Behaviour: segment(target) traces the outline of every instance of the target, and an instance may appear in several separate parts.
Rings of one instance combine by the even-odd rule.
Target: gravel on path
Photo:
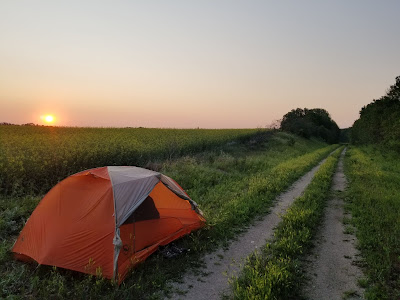
[[[189,299],[194,300],[198,299],[205,300],[220,299],[221,295],[231,295],[231,288],[229,282],[230,278],[238,274],[248,256],[265,245],[267,239],[272,239],[274,230],[280,221],[287,208],[292,204],[294,200],[300,196],[311,181],[315,173],[324,161],[323,159],[319,164],[293,184],[289,190],[276,198],[275,204],[270,213],[260,220],[255,222],[247,231],[240,234],[237,239],[230,244],[227,250],[220,249],[212,253],[205,255],[204,259],[205,267],[199,276],[190,270],[184,277],[182,283],[172,283],[174,292],[170,299]]]
[[[307,260],[306,274],[311,279],[304,289],[304,293],[307,299],[328,299],[332,300],[339,299],[362,299],[363,290],[357,285],[357,279],[362,277],[362,273],[355,263],[357,259],[358,254],[355,248],[356,239],[354,235],[344,232],[352,232],[345,228],[343,221],[344,217],[348,218],[351,216],[344,214],[343,201],[340,194],[345,190],[347,183],[343,170],[343,159],[346,149],[344,149],[341,155],[336,172],[333,179],[333,183],[332,187],[333,195],[328,201],[325,210],[325,214],[322,226],[319,231],[316,238],[316,246]]]

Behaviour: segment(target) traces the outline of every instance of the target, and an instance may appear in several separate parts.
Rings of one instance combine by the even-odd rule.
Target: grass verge
[[[3,221],[0,225],[0,250],[0,297],[14,296],[28,298],[89,299],[119,298],[126,299],[151,299],[161,297],[160,290],[168,295],[169,280],[177,280],[188,268],[201,266],[201,256],[206,252],[226,244],[232,239],[258,216],[265,214],[277,195],[331,152],[337,145],[328,146],[318,141],[306,140],[283,133],[277,133],[265,140],[249,144],[237,143],[223,148],[181,158],[174,161],[155,161],[151,164],[162,172],[177,180],[204,211],[208,226],[176,242],[190,251],[175,259],[165,259],[159,254],[152,255],[148,260],[133,271],[119,287],[100,277],[96,277],[47,266],[30,265],[14,261],[8,251],[29,215],[40,199],[40,197],[0,198],[0,213]]]
[[[367,277],[366,282],[362,283],[366,286],[365,298],[370,299],[400,299],[400,162],[398,154],[372,147],[352,147],[346,152],[345,165],[345,172],[350,184],[346,194],[347,207],[352,215],[351,223],[355,226],[359,247],[363,260],[361,264]]]
[[[311,245],[311,241],[316,231],[316,227],[320,222],[325,204],[325,200],[330,192],[331,183],[338,159],[341,151],[337,151],[329,157],[316,173],[314,177],[302,196],[296,199],[283,217],[274,234],[273,240],[266,244],[265,248],[259,253],[254,254],[250,257],[241,274],[233,283],[235,299],[290,299],[299,298],[300,289],[302,281],[302,268],[299,260],[301,256]]]

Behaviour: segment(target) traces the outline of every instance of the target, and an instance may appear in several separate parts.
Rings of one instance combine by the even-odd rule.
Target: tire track
[[[274,229],[280,221],[281,217],[292,203],[297,198],[302,194],[312,179],[315,173],[326,159],[324,159],[315,167],[298,180],[285,192],[278,196],[273,207],[271,208],[271,212],[260,220],[255,222],[247,231],[239,235],[237,240],[233,241],[227,250],[220,249],[204,256],[205,267],[201,273],[206,275],[200,275],[196,274],[192,271],[188,271],[181,283],[172,283],[173,291],[172,299],[198,299],[204,300],[218,299],[223,295],[231,295],[229,279],[238,274],[248,256],[265,245],[267,239],[272,238]]]
[[[357,278],[361,277],[362,273],[355,263],[357,259],[357,252],[355,248],[356,238],[347,230],[343,224],[343,219],[345,216],[343,205],[343,200],[339,194],[345,190],[347,183],[343,170],[343,159],[346,149],[344,149],[339,160],[337,170],[333,178],[332,192],[334,196],[327,200],[324,219],[322,226],[316,237],[316,246],[313,250],[307,261],[306,273],[311,280],[304,289],[304,293],[307,299],[362,299],[363,290],[357,284]]]

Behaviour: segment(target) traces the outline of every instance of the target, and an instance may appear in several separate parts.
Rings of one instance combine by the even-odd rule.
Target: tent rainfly
[[[68,177],[52,188],[40,202],[26,223],[12,249],[17,259],[25,261],[34,260],[41,264],[55,266],[90,274],[100,273],[107,278],[122,281],[130,269],[156,251],[160,245],[165,245],[178,238],[204,226],[205,220],[196,204],[174,180],[158,172],[136,167],[110,166],[83,171]]]

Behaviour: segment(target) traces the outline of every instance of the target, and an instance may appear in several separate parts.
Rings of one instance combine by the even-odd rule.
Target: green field
[[[181,276],[188,267],[197,268],[201,263],[201,255],[218,247],[225,245],[256,218],[267,213],[275,197],[332,151],[337,146],[329,146],[319,141],[302,139],[286,133],[259,132],[256,130],[232,131],[203,131],[214,135],[209,142],[204,138],[196,148],[195,138],[187,140],[192,142],[191,147],[182,145],[179,151],[171,156],[168,149],[159,149],[152,158],[150,149],[142,159],[142,165],[150,162],[153,167],[177,180],[188,193],[200,206],[207,220],[207,227],[180,240],[181,245],[191,250],[184,255],[174,260],[165,259],[159,254],[155,254],[131,273],[121,285],[117,286],[104,279],[57,268],[22,263],[14,260],[9,250],[23,225],[41,198],[36,191],[42,191],[52,182],[57,179],[51,172],[47,173],[49,177],[37,178],[43,181],[44,187],[13,194],[3,194],[0,199],[0,230],[1,234],[0,263],[0,297],[55,298],[75,299],[92,298],[112,298],[135,299],[157,298],[162,293],[168,294],[169,290],[168,280]],[[103,140],[103,147],[97,147],[94,155],[91,151],[91,147],[81,148],[84,157],[100,157],[104,147],[104,154],[108,159],[120,162],[119,151],[115,152],[115,158],[108,149],[118,149],[122,147],[111,140],[112,145],[108,145],[94,129],[87,130],[99,140]],[[29,134],[24,142],[51,155],[50,151]],[[95,159],[89,163],[79,159],[82,165],[75,162],[75,171],[96,165]],[[19,157],[26,162],[31,161],[29,155],[23,156],[24,151],[20,148]],[[18,143],[24,145],[21,135],[15,142],[13,148]],[[64,148],[61,152],[67,157],[70,151]],[[127,129],[121,129],[121,133],[133,132]],[[111,129],[98,129],[109,134]],[[129,145],[130,141],[123,140],[123,145]],[[46,135],[41,132],[40,139],[45,139]],[[39,163],[37,158],[32,165],[35,166]],[[170,136],[179,136],[177,131]],[[7,148],[12,149],[13,142]],[[96,162],[103,164],[103,160]]]
[[[253,129],[224,130],[190,129],[181,130],[174,129],[124,128],[77,128],[38,126],[0,126],[0,193],[5,194],[23,195],[29,193],[35,194],[47,191],[56,183],[71,174],[87,169],[100,166],[117,165],[126,165],[145,166],[149,163],[161,160],[175,158],[185,154],[191,154],[236,140],[247,140],[261,130]]]

